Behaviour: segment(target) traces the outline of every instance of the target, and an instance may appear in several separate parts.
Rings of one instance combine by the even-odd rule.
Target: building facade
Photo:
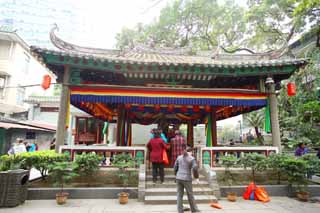
[[[52,93],[52,89],[45,91],[39,86],[29,86],[32,85],[40,85],[44,75],[49,73],[45,67],[32,57],[28,46],[16,33],[10,32],[0,32],[0,116],[15,118],[19,120],[26,120],[27,118],[28,106],[22,101],[27,97],[32,94],[48,95]]]
[[[17,31],[28,44],[33,45],[38,45],[44,47],[53,47],[49,41],[49,32],[53,24],[58,24],[64,32],[63,37],[74,40],[77,35],[83,31],[80,30],[85,28],[82,25],[83,21],[75,0],[70,1],[60,0],[25,0],[21,1],[15,0],[2,0],[0,3],[0,29],[12,31]]]

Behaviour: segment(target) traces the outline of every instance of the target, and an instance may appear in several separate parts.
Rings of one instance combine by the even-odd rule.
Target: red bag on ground
[[[169,161],[167,153],[165,149],[163,149],[163,154],[162,152],[163,159],[163,163],[167,165],[169,164]]]
[[[264,187],[257,187],[255,191],[255,198],[260,201],[263,202],[268,202],[270,201],[270,197],[269,197],[267,192],[266,191]]]
[[[245,200],[249,200],[250,199],[250,195],[255,192],[256,188],[257,188],[255,184],[253,183],[255,182],[251,182],[247,187],[245,193],[244,191],[243,197]]]

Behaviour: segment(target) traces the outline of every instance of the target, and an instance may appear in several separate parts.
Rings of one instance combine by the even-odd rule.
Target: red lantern
[[[173,104],[169,104],[168,107],[168,112],[173,112],[174,109],[174,105]]]
[[[295,83],[291,83],[291,82],[287,84],[287,92],[288,96],[295,96],[296,94],[296,87]]]
[[[161,108],[159,104],[157,104],[154,106],[154,110],[157,112],[159,112]]]
[[[144,111],[144,105],[139,105],[138,108],[139,111]]]
[[[187,106],[183,105],[180,110],[181,112],[186,113],[188,109],[187,110]]]
[[[212,110],[211,106],[207,105],[205,107],[205,112],[211,112]]]
[[[199,105],[193,105],[193,111],[195,112],[199,112],[200,110],[200,109]]]
[[[49,88],[51,83],[51,79],[50,75],[44,75],[43,78],[41,85],[41,87],[45,90]]]
[[[130,110],[131,108],[131,104],[127,103],[126,105],[125,103],[125,108],[126,110]]]

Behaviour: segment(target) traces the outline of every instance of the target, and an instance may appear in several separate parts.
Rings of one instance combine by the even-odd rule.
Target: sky
[[[139,22],[146,24],[152,22],[160,13],[161,8],[165,7],[170,0],[104,0],[106,1],[98,0],[91,0],[89,1],[77,1],[77,5],[81,11],[81,13],[85,22],[86,32],[84,35],[80,35],[77,42],[87,46],[91,46],[105,48],[115,48],[116,40],[115,38],[116,34],[120,32],[123,27],[133,28]]]

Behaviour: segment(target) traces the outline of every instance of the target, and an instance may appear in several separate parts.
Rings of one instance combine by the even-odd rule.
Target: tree
[[[320,41],[320,4],[318,0],[249,0],[246,7],[241,6],[233,0],[218,1],[214,0],[176,0],[161,10],[159,18],[150,24],[146,25],[138,24],[134,29],[123,28],[121,32],[116,36],[118,48],[133,48],[140,43],[148,45],[151,47],[190,47],[193,51],[202,50],[214,50],[219,47],[226,52],[231,53],[241,51],[246,51],[250,53],[262,52],[271,54],[272,57],[276,57],[287,52],[289,42],[297,35],[308,30],[308,27],[314,27],[318,25],[317,29],[318,45]],[[280,49],[279,53],[271,51]]]
[[[250,126],[254,127],[258,142],[261,144],[263,144],[263,138],[260,131],[258,130],[261,128],[263,128],[264,122],[264,116],[263,111],[259,110],[261,111],[256,111],[248,113],[244,115],[244,122],[248,124]]]
[[[318,71],[318,65],[320,61],[320,51],[316,49],[310,52],[310,57],[309,64],[304,68],[295,73],[288,81],[295,82],[297,89],[297,94],[292,97],[288,97],[285,90],[281,91],[278,97],[279,109],[279,116],[281,136],[285,146],[290,148],[295,147],[297,143],[302,142],[309,144],[312,147],[316,147],[320,145],[320,106],[317,94],[317,88],[320,84],[320,75]]]

